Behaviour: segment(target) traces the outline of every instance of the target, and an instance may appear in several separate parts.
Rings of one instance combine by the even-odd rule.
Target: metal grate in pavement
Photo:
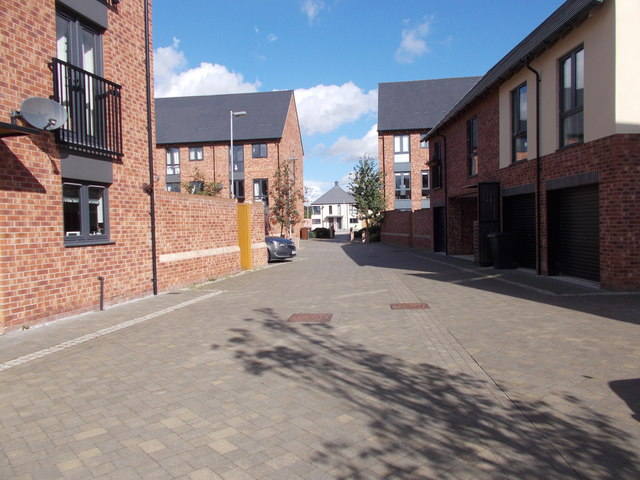
[[[289,316],[288,322],[301,323],[328,323],[331,319],[333,314],[323,314],[301,313],[296,313]]]
[[[424,303],[396,303],[394,304],[390,304],[391,309],[394,310],[409,310],[428,309],[430,308],[428,304]]]

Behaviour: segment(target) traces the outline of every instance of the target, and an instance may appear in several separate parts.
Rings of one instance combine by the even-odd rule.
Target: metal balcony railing
[[[58,142],[71,150],[117,158],[123,157],[122,136],[121,101],[121,86],[58,59],[54,58],[52,63],[54,90],[54,99],[66,108],[68,116],[67,122],[60,128],[56,130],[56,137]]]

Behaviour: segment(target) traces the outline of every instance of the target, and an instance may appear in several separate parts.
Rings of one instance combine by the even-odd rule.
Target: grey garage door
[[[599,281],[600,275],[599,232],[599,213],[598,184],[562,189],[549,192],[548,199],[549,234],[549,266],[551,274],[562,274],[595,281]]]

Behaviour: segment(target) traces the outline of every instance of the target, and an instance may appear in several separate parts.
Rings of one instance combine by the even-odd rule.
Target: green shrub
[[[327,228],[319,227],[315,229],[311,232],[315,235],[315,238],[330,238],[330,230]]]

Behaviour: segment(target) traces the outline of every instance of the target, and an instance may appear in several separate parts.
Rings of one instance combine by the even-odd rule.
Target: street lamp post
[[[234,117],[246,116],[246,111],[237,111],[239,112],[230,111],[230,198],[235,198],[234,173],[234,158],[233,135],[233,121]]]

